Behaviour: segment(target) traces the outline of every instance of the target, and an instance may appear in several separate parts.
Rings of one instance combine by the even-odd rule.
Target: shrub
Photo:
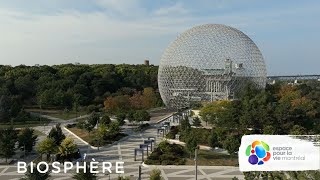
[[[170,128],[170,132],[166,135],[166,138],[171,139],[175,139],[176,134],[180,133],[179,132],[179,128],[177,126],[173,126]]]
[[[185,164],[185,161],[184,156],[185,152],[184,148],[180,145],[174,144],[170,144],[166,141],[162,141],[164,142],[159,143],[158,147],[151,153],[146,161],[146,164],[163,165],[181,165]]]

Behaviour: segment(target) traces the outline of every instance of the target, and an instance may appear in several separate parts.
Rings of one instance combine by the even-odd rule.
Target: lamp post
[[[195,163],[195,180],[197,180],[197,160],[198,148],[200,147],[196,147],[195,150],[195,159],[194,157]]]
[[[139,173],[138,180],[141,180],[141,165],[139,165],[139,172],[138,170]]]

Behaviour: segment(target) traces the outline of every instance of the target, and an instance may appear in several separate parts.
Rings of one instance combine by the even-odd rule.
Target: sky
[[[76,0],[0,0],[0,64],[16,66],[21,64],[30,65],[46,65],[73,63],[78,62],[82,64],[138,64],[143,63],[144,59],[149,59],[151,64],[158,65],[162,54],[167,46],[181,33],[194,26],[204,24],[224,24],[237,28],[249,36],[257,45],[261,51],[266,61],[268,75],[320,74],[319,44],[320,40],[320,1],[316,0],[302,1],[298,0],[205,0]]]

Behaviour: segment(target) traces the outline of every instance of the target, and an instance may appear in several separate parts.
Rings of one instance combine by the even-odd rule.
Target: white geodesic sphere
[[[246,35],[242,32],[234,28],[225,25],[217,24],[207,24],[194,27],[179,35],[166,49],[161,58],[158,74],[158,81],[159,89],[162,99],[167,106],[173,108],[181,108],[190,106],[191,102],[204,101],[212,101],[224,99],[234,99],[248,81],[260,88],[264,88],[266,84],[266,66],[262,55],[260,51],[253,41]]]

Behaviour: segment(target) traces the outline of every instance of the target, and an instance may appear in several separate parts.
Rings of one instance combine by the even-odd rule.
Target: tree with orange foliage
[[[121,111],[126,111],[130,108],[129,97],[128,95],[120,95],[122,96],[109,97],[104,101],[104,105],[106,110],[110,113],[114,114]]]
[[[129,98],[129,99],[131,107],[135,109],[141,109],[143,108],[143,104],[142,99],[143,101],[143,95],[142,97],[141,92],[137,92],[133,94],[134,95]]]
[[[148,88],[144,88],[142,100],[143,107],[146,109],[149,109],[155,107],[157,102],[157,98],[153,88],[149,87]]]

